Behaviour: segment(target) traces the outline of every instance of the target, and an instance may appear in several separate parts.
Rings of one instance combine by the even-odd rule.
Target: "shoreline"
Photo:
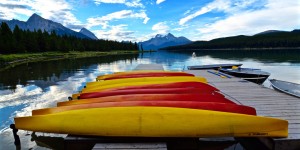
[[[87,52],[83,52],[73,51],[71,52],[45,52],[39,53],[19,54],[9,54],[1,55],[0,53],[0,71],[2,71],[8,69],[12,67],[26,63],[33,62],[48,61],[66,59],[77,58],[81,58],[96,57],[113,55],[132,54],[137,54],[142,53],[142,51],[122,51],[102,52],[93,52],[91,51]],[[143,51],[143,54],[144,53],[151,52],[149,51]]]
[[[192,51],[192,50],[197,51],[205,50],[206,51],[213,50],[217,51],[232,50],[300,50],[300,47],[280,47],[276,48],[230,48],[214,49],[179,49],[169,50],[163,49],[161,50],[172,51],[181,51],[185,50]]]

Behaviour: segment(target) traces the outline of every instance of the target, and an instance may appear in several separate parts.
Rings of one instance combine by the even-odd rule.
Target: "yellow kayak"
[[[163,73],[168,72],[180,72],[178,71],[171,71],[157,70],[133,70],[129,71],[125,71],[119,72],[114,72],[114,74],[126,74],[130,73],[143,72],[152,72],[150,73],[155,72],[159,72]]]
[[[206,110],[183,108],[161,107],[149,107],[139,106],[137,107],[114,107],[98,108],[75,110],[46,115],[23,117],[14,118],[16,127],[18,129],[40,132],[59,133],[65,134],[84,135],[107,136],[119,136],[142,137],[229,137],[288,137],[288,122],[284,120],[256,116]]]
[[[85,93],[99,91],[107,90],[111,89],[120,88],[130,87],[141,86],[151,85],[158,84],[165,84],[174,83],[191,82],[199,82],[203,83],[203,81],[197,79],[194,81],[189,81],[191,80],[183,81],[185,80],[179,81],[181,80],[175,81],[167,81],[169,80],[163,81],[159,81],[143,82],[131,82],[116,84],[105,85],[101,86],[97,86],[87,87],[83,89],[82,89],[81,93]],[[182,88],[184,88],[183,86]]]
[[[97,77],[97,81],[102,80],[111,80],[125,78],[133,78],[150,77],[161,77],[178,76],[196,76],[194,75],[189,73],[183,72],[129,72],[125,73],[111,74],[99,76]]]
[[[86,88],[91,88],[97,86],[102,86],[115,84],[119,84],[131,82],[151,82],[156,81],[157,83],[161,82],[165,82],[167,81],[172,82],[189,81],[197,81],[205,83],[207,83],[207,80],[203,77],[199,77],[181,76],[177,76],[173,77],[149,77],[135,78],[131,78],[119,79],[103,81],[90,82],[86,84]]]

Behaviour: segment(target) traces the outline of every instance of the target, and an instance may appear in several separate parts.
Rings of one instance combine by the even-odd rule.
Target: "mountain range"
[[[26,22],[13,19],[14,20],[0,20],[0,22],[6,22],[12,31],[14,29],[16,25],[18,25],[20,29],[33,31],[36,30],[40,29],[43,31],[49,32],[55,31],[57,35],[67,35],[74,36],[80,38],[94,39],[98,39],[92,32],[84,28],[81,29],[80,32],[77,32],[70,29],[66,27],[59,23],[49,20],[45,19],[40,16],[36,14],[33,14]]]
[[[14,29],[17,24],[19,28],[23,30],[28,30],[32,31],[37,30],[41,30],[50,33],[54,31],[58,35],[65,35],[74,36],[80,38],[94,39],[97,40],[98,38],[92,32],[85,28],[83,28],[78,32],[72,30],[66,27],[59,23],[55,22],[51,20],[45,19],[38,15],[34,13],[26,22],[14,19],[12,20],[0,20],[0,23],[3,22],[7,23],[11,30],[15,30]],[[175,37],[173,34],[169,33],[165,35],[158,34],[154,37],[146,41],[142,42],[138,44],[143,47],[144,50],[156,50],[164,47],[181,45],[188,44],[192,42],[188,39],[184,37]]]
[[[192,41],[183,36],[179,37],[175,37],[173,34],[169,33],[165,35],[158,34],[154,37],[146,41],[142,42],[139,43],[140,47],[141,47],[145,50],[157,50],[161,48],[171,46],[175,46],[187,44],[192,43]]]
[[[261,32],[251,36],[241,35],[236,36],[219,38],[210,40],[211,41],[195,41],[195,42],[184,45],[172,46],[162,48],[160,49],[167,50],[184,50],[191,49],[195,50],[208,49],[271,49],[276,48],[278,49],[283,48],[287,49],[292,48],[298,48],[299,50],[300,44],[300,29],[296,29],[292,31],[266,30],[268,31]]]

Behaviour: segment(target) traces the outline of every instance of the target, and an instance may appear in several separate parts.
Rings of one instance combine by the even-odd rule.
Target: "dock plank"
[[[241,104],[253,107],[257,110],[257,116],[263,116],[284,119],[289,121],[289,134],[288,138],[281,138],[275,140],[295,140],[293,139],[300,140],[300,109],[299,111],[300,105],[300,99],[277,91],[271,89],[260,85],[237,78],[231,76],[231,78],[223,78],[214,74],[208,73],[208,70],[186,70],[184,71],[198,76],[205,77],[210,85],[214,86],[219,89],[221,93],[222,93],[228,98],[233,101],[237,102]]]
[[[164,70],[163,66],[159,64],[140,64],[133,70]]]
[[[210,85],[214,86],[219,89],[221,93],[225,95],[225,97],[239,104],[245,105],[253,107],[257,110],[257,116],[263,116],[284,119],[289,121],[289,134],[288,138],[280,138],[285,140],[294,139],[300,140],[300,109],[300,99],[277,91],[271,89],[245,80],[228,75],[228,77],[216,75],[210,72],[216,72],[218,71],[210,70],[186,70],[184,71],[198,76],[205,77]],[[158,64],[140,64],[135,70],[163,70],[163,67]]]

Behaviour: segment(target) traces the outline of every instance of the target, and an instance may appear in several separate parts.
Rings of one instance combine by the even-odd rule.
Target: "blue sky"
[[[194,41],[199,40],[208,40],[221,37],[240,35],[250,35],[267,30],[282,30],[289,31],[300,28],[300,0],[0,0],[0,19],[7,19],[5,20],[16,19],[25,21],[34,13],[46,18],[60,23],[78,32],[83,26],[96,34],[97,38],[123,41],[121,40],[140,41],[144,41],[158,34],[165,34],[170,32],[176,36],[184,36]]]

